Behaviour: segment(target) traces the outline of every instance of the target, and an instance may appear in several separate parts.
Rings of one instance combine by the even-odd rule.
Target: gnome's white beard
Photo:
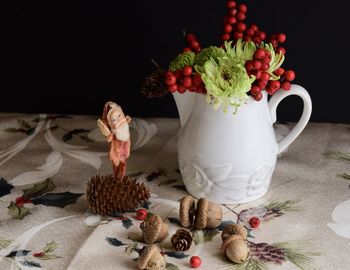
[[[111,130],[114,135],[115,135],[118,140],[123,141],[128,141],[130,137],[130,134],[128,122],[127,124],[126,122],[123,126],[116,129],[113,129]]]

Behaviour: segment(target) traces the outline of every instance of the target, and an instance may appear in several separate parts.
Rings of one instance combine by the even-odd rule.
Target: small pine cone
[[[192,242],[192,234],[189,230],[183,229],[178,229],[175,234],[171,237],[171,242],[174,249],[178,251],[186,251],[190,249]]]
[[[276,264],[281,264],[286,261],[286,255],[283,249],[275,247],[266,243],[260,243],[256,244],[250,242],[249,245],[250,253],[253,259],[255,259],[264,262],[270,262]]]
[[[165,74],[164,70],[158,69],[158,70],[152,73],[147,76],[146,77],[141,88],[141,93],[145,95],[148,98],[159,98],[165,96],[168,92],[168,90],[164,82],[164,78]]]
[[[150,196],[150,189],[142,183],[137,182],[128,177],[124,177],[123,181],[117,181],[113,175],[100,176],[98,175],[91,178],[87,185],[87,190],[86,194],[88,203],[91,209],[96,213],[103,215],[112,215],[117,212],[133,210],[141,205],[148,200]]]

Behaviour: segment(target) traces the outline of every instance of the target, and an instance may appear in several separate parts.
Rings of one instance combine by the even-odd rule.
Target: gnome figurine
[[[125,175],[126,171],[126,160],[130,155],[130,137],[129,124],[131,120],[131,116],[125,116],[121,107],[114,102],[108,101],[104,106],[102,117],[102,119],[98,119],[97,123],[103,136],[105,136],[107,141],[110,145],[109,158],[112,162],[114,175],[116,179],[123,179]]]

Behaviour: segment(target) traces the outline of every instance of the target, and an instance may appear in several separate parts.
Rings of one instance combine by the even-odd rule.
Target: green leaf
[[[26,216],[30,214],[30,210],[27,208],[23,206],[18,206],[12,201],[8,207],[8,214],[12,217],[10,218],[18,219],[22,219]]]
[[[0,249],[3,248],[5,248],[10,245],[13,241],[14,240],[1,239],[0,237]]]
[[[0,177],[0,197],[4,196],[5,195],[10,194],[12,189],[14,188],[14,186],[8,183],[4,178]]]
[[[271,201],[265,206],[268,210],[289,211],[295,211],[300,210],[300,200],[289,200],[281,202],[279,202],[275,200],[272,201]]]
[[[37,197],[43,194],[51,191],[56,187],[52,180],[49,178],[44,181],[40,183],[36,184],[31,188],[23,190],[23,198],[28,199],[32,198]]]
[[[116,246],[118,246],[116,247],[125,245],[127,244],[123,243],[117,239],[115,238],[106,237],[106,241],[111,245]]]
[[[20,261],[21,264],[25,266],[32,267],[42,268],[40,267],[42,266],[38,263],[32,261],[24,260],[25,261]]]
[[[168,217],[168,219],[170,222],[179,226],[183,226],[182,225],[179,219],[177,218],[172,217]]]
[[[167,263],[165,269],[168,270],[179,270],[179,267],[171,263]]]
[[[233,221],[229,220],[225,221],[222,221],[220,225],[219,225],[217,229],[220,231],[223,231],[224,230],[226,226],[233,224],[235,224]]]
[[[77,199],[84,194],[82,193],[78,193],[65,192],[61,193],[48,193],[42,196],[32,199],[32,203],[36,205],[40,204],[48,206],[53,206],[63,208],[67,205],[71,204],[75,204]]]
[[[18,257],[27,256],[28,254],[29,252],[30,254],[30,250],[17,250],[13,251],[5,257]]]
[[[129,233],[128,239],[129,239],[135,242],[141,242],[143,241],[142,236],[141,234],[133,232]]]
[[[61,257],[51,253],[47,253],[43,256],[36,257],[37,259],[44,260],[50,260],[54,259],[61,258]]]
[[[130,255],[138,249],[138,243],[136,242],[132,243],[134,244],[128,245],[125,249],[125,253],[130,256]]]
[[[18,129],[16,128],[7,128],[3,130],[6,132],[15,133],[19,132],[18,131]]]
[[[89,131],[91,130],[83,129],[74,129],[66,133],[62,136],[63,141],[65,142],[72,139],[73,137],[73,135],[77,135],[81,133],[91,132]]]
[[[123,227],[126,227],[124,228],[129,229],[133,224],[132,220],[128,218],[127,219],[123,219],[122,221]]]
[[[166,255],[170,257],[172,257],[178,259],[183,259],[189,256],[189,255],[186,254],[182,252],[176,252],[168,251],[170,252],[165,252]]]
[[[24,120],[22,119],[17,119],[17,124],[18,122],[19,127],[27,130],[32,128],[30,124]]]
[[[211,241],[216,235],[220,233],[220,231],[216,228],[214,229],[208,229],[200,230],[196,230],[192,233],[193,237],[193,240],[196,245]]]
[[[45,253],[50,253],[52,252],[57,248],[58,244],[54,241],[53,241],[49,243],[48,243],[43,250]]]

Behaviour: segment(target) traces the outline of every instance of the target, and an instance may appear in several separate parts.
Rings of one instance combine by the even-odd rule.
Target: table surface
[[[221,253],[221,231],[225,224],[240,222],[249,229],[249,243],[254,264],[265,262],[267,269],[298,269],[292,262],[299,264],[302,269],[350,269],[350,263],[350,181],[343,177],[346,172],[350,174],[350,165],[346,152],[350,153],[350,125],[310,123],[300,136],[278,160],[269,191],[262,199],[244,205],[223,205],[224,219],[218,229],[193,231],[195,242],[187,253],[176,252],[170,248],[170,237],[178,228],[178,200],[186,194],[178,169],[176,149],[179,127],[179,120],[159,118],[140,119],[134,118],[131,125],[133,148],[127,167],[128,174],[132,173],[141,181],[150,186],[152,193],[148,211],[160,215],[169,226],[169,237],[160,245],[169,269],[189,269],[189,259],[196,254],[202,258],[202,269],[238,269],[237,265],[230,263]],[[139,221],[135,219],[135,213],[125,213],[111,217],[95,215],[89,210],[85,195],[87,181],[94,175],[111,173],[111,165],[107,157],[108,145],[96,129],[96,117],[84,116],[7,114],[1,113],[0,121],[0,269],[136,269],[135,259],[139,256],[134,247],[140,248],[145,244],[137,241],[140,236]],[[248,221],[253,215],[261,220],[259,228],[251,229]],[[345,155],[335,154],[327,157],[327,152],[341,152]],[[286,130],[287,124],[277,126],[281,131]],[[243,269],[253,269],[252,265]]]

